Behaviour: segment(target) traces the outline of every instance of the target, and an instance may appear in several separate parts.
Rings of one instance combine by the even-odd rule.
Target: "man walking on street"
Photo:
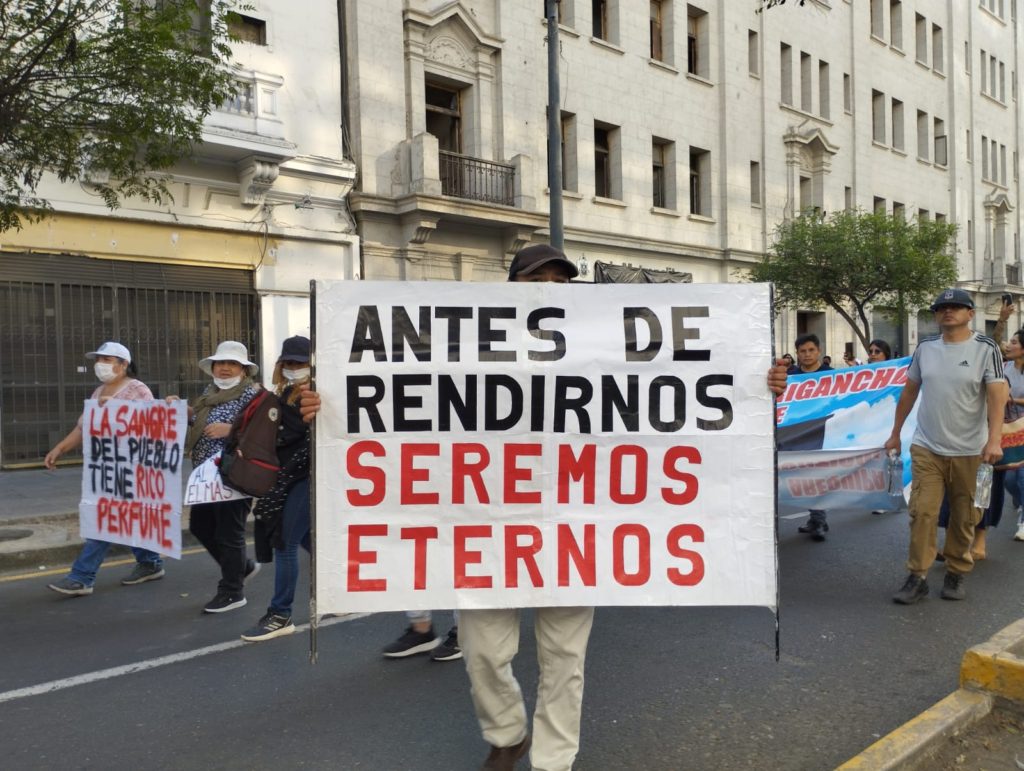
[[[570,771],[578,751],[586,653],[594,615],[593,607],[541,607],[534,610],[534,625],[540,674],[531,740],[523,696],[511,666],[518,651],[520,634],[520,608],[468,609],[459,612],[459,636],[465,655],[474,707],[484,738],[492,746],[483,768],[498,771],[511,771],[529,751],[532,768],[541,771]],[[542,244],[525,247],[516,254],[509,269],[508,281],[567,283],[579,274],[575,266],[559,249]],[[787,381],[781,359],[768,371],[767,387],[777,395],[783,392]]]
[[[911,532],[908,563],[909,576],[892,600],[900,604],[914,604],[929,594],[926,574],[936,555],[938,513],[944,494],[948,495],[951,513],[943,553],[947,570],[941,595],[942,599],[964,600],[963,579],[974,568],[970,548],[981,512],[973,503],[978,466],[983,462],[992,463],[1001,458],[1000,436],[1007,391],[1000,352],[994,340],[969,329],[975,314],[973,301],[965,290],[950,288],[940,294],[931,307],[942,334],[922,340],[916,350],[907,373],[907,381],[897,405],[893,429],[884,449],[899,452],[901,448],[901,430],[920,393],[922,397],[911,447],[913,481],[909,506]]]
[[[787,370],[787,375],[799,375],[831,370],[831,366],[823,361],[821,357],[820,340],[815,334],[803,334],[796,339],[797,363]],[[829,528],[825,510],[813,510],[809,511],[810,519],[798,528],[798,532],[810,534],[814,541],[824,541]]]

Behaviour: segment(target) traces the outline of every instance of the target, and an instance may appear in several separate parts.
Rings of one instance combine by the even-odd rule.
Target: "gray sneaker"
[[[942,599],[951,600],[965,600],[966,594],[963,586],[964,580],[964,575],[946,571],[944,579],[944,584],[940,594]]]
[[[84,596],[93,594],[93,587],[85,585],[66,576],[58,581],[48,584],[48,588],[58,593],[69,596]]]
[[[251,642],[268,640],[280,636],[292,634],[296,631],[290,615],[275,614],[268,611],[259,621],[256,625],[242,634],[240,639]]]
[[[131,573],[121,581],[121,585],[137,585],[149,581],[161,579],[165,576],[165,571],[162,566],[149,562],[137,562]]]
[[[907,605],[914,604],[923,599],[928,595],[929,589],[925,578],[916,575],[912,573],[908,575],[903,587],[891,597],[895,603]]]

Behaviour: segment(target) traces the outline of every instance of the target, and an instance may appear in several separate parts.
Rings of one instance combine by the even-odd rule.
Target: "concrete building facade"
[[[979,329],[993,323],[1001,293],[1021,294],[1020,259],[1018,71],[1021,59],[1016,0],[811,0],[762,11],[758,0],[561,0],[559,38],[565,250],[583,268],[602,262],[674,271],[700,282],[726,282],[766,251],[776,224],[810,206],[829,212],[845,207],[948,220],[958,224],[957,256],[961,283],[977,296]],[[547,58],[543,0],[382,0],[347,3],[345,40],[352,148],[361,173],[351,202],[362,240],[365,278],[501,280],[511,255],[524,244],[546,240],[549,201],[546,183]],[[780,314],[780,349],[790,349],[798,333],[816,331],[835,360],[855,338],[839,317],[810,310]],[[896,327],[878,314],[876,330],[905,352],[931,327],[927,315]]]
[[[343,88],[339,6],[333,2],[307,3],[298,14],[294,5],[280,0],[252,0],[234,21],[233,73],[240,85],[238,97],[214,110],[204,124],[203,143],[169,172],[173,202],[162,207],[130,199],[111,213],[86,182],[65,185],[48,178],[39,192],[53,204],[52,217],[0,236],[0,462],[5,468],[36,463],[71,426],[96,382],[82,355],[109,338],[126,343],[138,361],[141,378],[158,394],[195,395],[207,381],[195,364],[223,339],[242,339],[268,375],[284,337],[309,331],[309,279],[359,279],[359,242],[346,198],[356,178],[356,165],[346,155],[343,139]]]

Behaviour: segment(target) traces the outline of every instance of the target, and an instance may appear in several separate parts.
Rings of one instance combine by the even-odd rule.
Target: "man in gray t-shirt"
[[[900,452],[901,430],[920,393],[921,399],[911,450],[913,480],[909,505],[911,534],[908,562],[909,577],[892,599],[899,604],[913,604],[929,594],[925,577],[936,553],[938,512],[945,494],[949,496],[950,520],[943,552],[947,569],[941,594],[944,599],[964,599],[963,578],[973,567],[970,548],[981,513],[973,504],[978,465],[997,461],[1002,455],[1000,441],[1003,410],[1007,392],[1000,351],[992,339],[973,332],[969,326],[974,317],[974,304],[969,294],[962,289],[947,289],[939,295],[931,307],[943,334],[922,340],[915,352],[907,374],[908,378],[898,403],[892,432],[884,448]]]

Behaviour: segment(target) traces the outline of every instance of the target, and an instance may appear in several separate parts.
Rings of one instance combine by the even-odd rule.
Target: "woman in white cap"
[[[94,372],[101,383],[90,396],[101,404],[112,398],[131,400],[153,400],[153,395],[146,385],[132,376],[137,374],[129,349],[117,342],[106,342],[96,350],[85,354],[86,359],[95,359]],[[47,585],[51,590],[67,596],[82,596],[92,594],[97,572],[112,543],[94,539],[87,539],[68,576]],[[145,549],[133,547],[136,564],[132,572],[120,582],[124,585],[135,585],[162,578],[165,574],[162,560],[159,554]],[[82,416],[76,426],[45,456],[44,465],[52,470],[61,455],[83,445]]]
[[[189,426],[185,442],[185,451],[191,453],[192,466],[197,467],[223,450],[227,436],[235,419],[260,390],[260,385],[253,380],[259,366],[249,360],[245,345],[235,341],[223,341],[213,354],[201,360],[198,365],[214,381],[188,406]],[[220,613],[244,606],[246,602],[243,589],[244,581],[258,570],[258,564],[246,558],[245,525],[251,503],[250,498],[238,498],[230,500],[193,505],[190,512],[190,531],[220,566],[221,577],[215,597],[203,607],[204,612]],[[167,401],[173,401],[179,397],[168,396]]]

